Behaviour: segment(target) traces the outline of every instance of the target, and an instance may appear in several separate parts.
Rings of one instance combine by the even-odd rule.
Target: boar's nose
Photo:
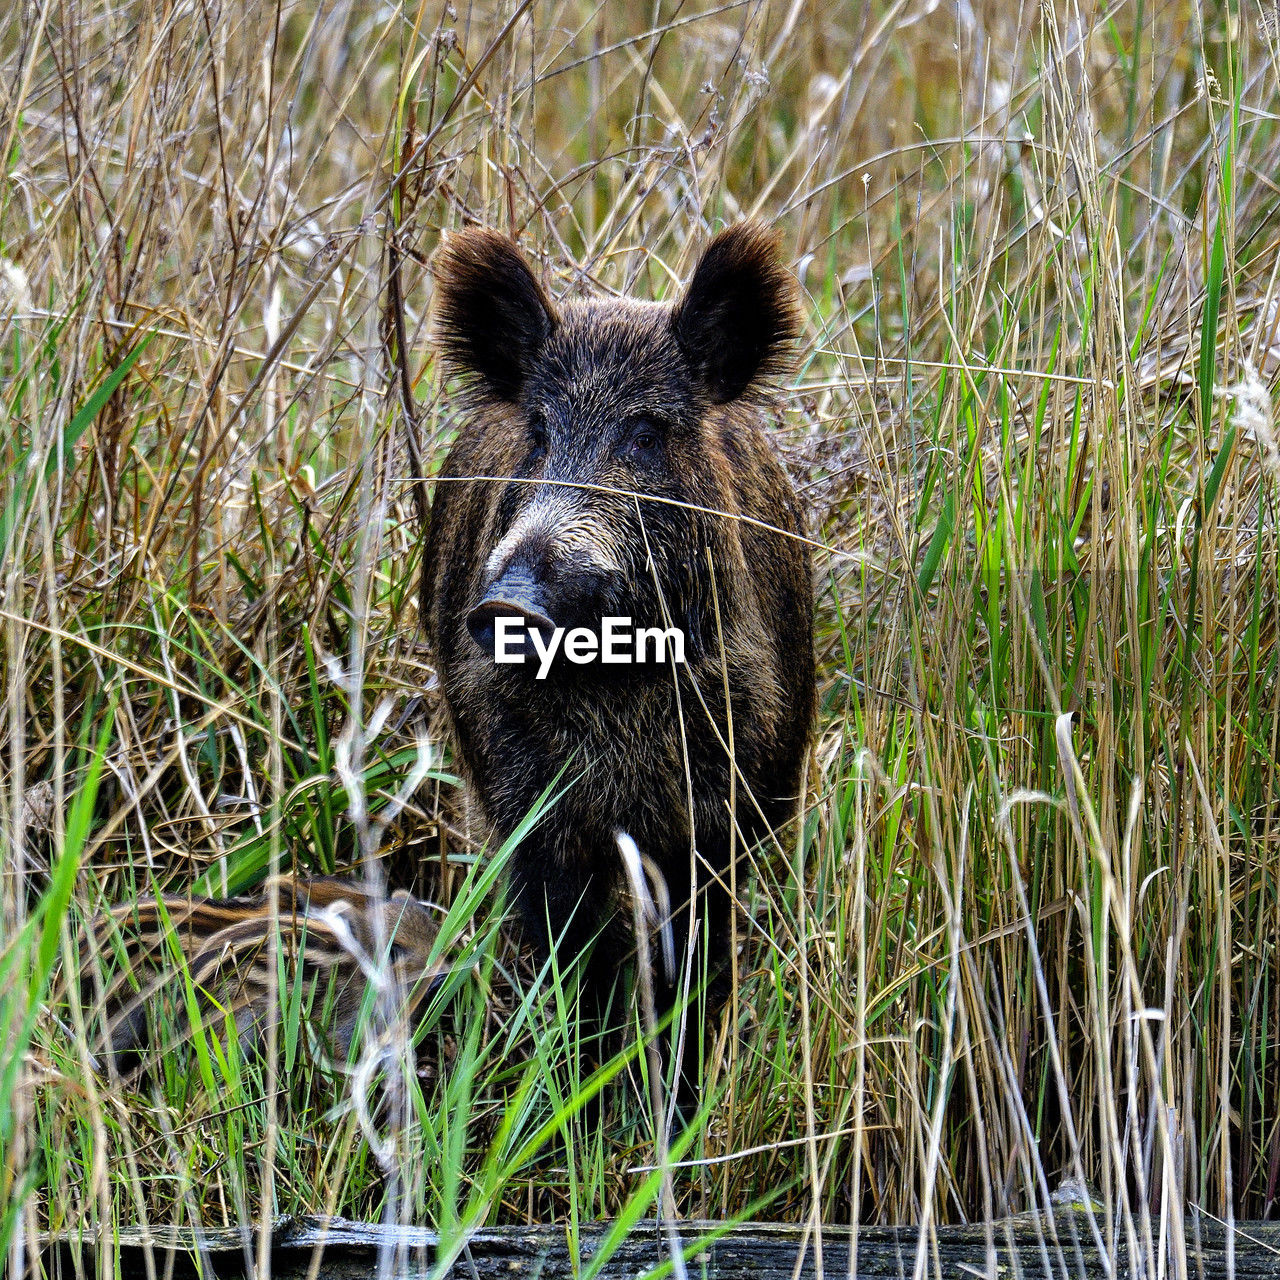
[[[490,652],[494,651],[496,622],[503,618],[517,619],[521,624],[520,633],[525,638],[523,646],[508,642],[508,653],[532,652],[532,646],[527,637],[529,632],[537,630],[549,641],[556,626],[549,614],[545,593],[526,566],[516,565],[510,567],[488,587],[481,601],[472,608],[467,617],[467,626],[476,645]]]

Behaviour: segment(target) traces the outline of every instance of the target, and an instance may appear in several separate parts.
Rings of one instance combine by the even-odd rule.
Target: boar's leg
[[[671,920],[677,973],[668,976],[659,964],[654,983],[659,1021],[675,1010],[662,1039],[664,1068],[674,1063],[672,1075],[678,1110],[687,1123],[702,1101],[701,1081],[708,1053],[714,1042],[718,1016],[729,996],[729,955],[731,903],[727,885],[727,841],[713,840],[700,858],[698,891],[691,920],[696,924],[695,946],[690,958],[689,944],[691,884],[687,854],[665,869],[672,908]]]
[[[629,912],[617,909],[618,881],[614,875],[576,874],[535,844],[527,844],[517,853],[510,880],[512,899],[528,936],[543,959],[554,951],[564,973],[576,964],[579,983],[578,1025],[581,1044],[596,1046],[594,1055],[602,1061],[620,1048],[629,1018],[622,1009],[623,977],[634,966],[635,944]],[[655,951],[654,993],[659,1022],[675,1011],[660,1039],[664,1070],[673,1081],[680,1115],[691,1119],[701,1099],[700,1066],[713,1039],[715,1017],[728,996],[729,893],[706,866],[702,867],[696,904],[697,936],[690,967],[690,869],[686,852],[660,863],[670,896],[676,973],[669,975]],[[714,848],[708,862],[715,868],[727,863],[727,846],[717,860]],[[687,986],[695,993],[682,1014]]]
[[[526,932],[540,958],[545,959],[554,951],[561,969],[566,975],[577,961],[580,996],[577,1013],[581,1043],[597,1041],[608,1029],[619,1030],[622,1019],[617,1009],[608,1017],[615,979],[633,950],[629,932],[614,910],[615,882],[609,875],[574,872],[546,850],[528,842],[517,853],[510,873],[510,894]],[[607,1040],[598,1051],[607,1057]]]

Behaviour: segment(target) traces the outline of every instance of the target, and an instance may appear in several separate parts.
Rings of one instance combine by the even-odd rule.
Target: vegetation
[[[1156,1234],[1196,1206],[1223,1217],[1273,1214],[1280,1176],[1280,681],[1274,387],[1280,368],[1280,19],[1271,3],[765,5],[657,2],[650,13],[571,0],[451,5],[77,3],[12,5],[0,16],[5,180],[0,189],[0,825],[4,854],[0,943],[0,1241],[13,1252],[40,1227],[258,1220],[289,1211],[399,1217],[440,1226],[652,1214],[660,1188],[642,1053],[593,1068],[576,1050],[559,973],[536,973],[501,930],[500,852],[480,849],[431,718],[436,695],[418,625],[419,514],[453,430],[450,393],[426,345],[430,252],[442,229],[477,221],[512,231],[554,287],[669,296],[714,228],[752,212],[778,225],[806,293],[807,328],[778,441],[810,513],[819,566],[821,727],[803,821],[740,883],[742,948],[702,1116],[672,1143],[674,1197],[682,1214],[880,1222],[974,1220],[1039,1206],[1068,1175],[1094,1184],[1101,1230]],[[96,1064],[68,971],[97,907],[157,889],[235,892],[278,868],[359,870],[377,855],[386,878],[453,908],[445,934],[476,966],[432,1003],[415,1069],[403,1036],[370,1079],[309,1064],[288,1024],[261,1063],[222,1050],[128,1088]]]

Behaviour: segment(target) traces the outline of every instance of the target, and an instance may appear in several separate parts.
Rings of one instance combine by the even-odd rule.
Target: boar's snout
[[[545,641],[550,641],[556,625],[550,614],[550,607],[545,591],[527,566],[517,564],[511,566],[486,588],[482,598],[467,614],[467,626],[472,638],[479,647],[489,653],[494,652],[496,623],[501,618],[518,619],[522,625],[523,644],[508,643],[508,653],[532,652],[529,634],[534,631],[540,632]]]

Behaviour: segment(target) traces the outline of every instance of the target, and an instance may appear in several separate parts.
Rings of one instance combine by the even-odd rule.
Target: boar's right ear
[[[797,283],[780,261],[777,235],[760,222],[750,219],[721,232],[706,249],[683,296],[671,315],[674,332],[684,356],[714,403],[725,403],[741,395],[755,382],[786,370],[789,347],[798,330]]]
[[[432,334],[451,369],[476,380],[500,401],[516,400],[534,357],[557,323],[554,307],[515,245],[503,235],[486,229],[470,229],[446,235],[432,257],[431,266],[435,281]]]

